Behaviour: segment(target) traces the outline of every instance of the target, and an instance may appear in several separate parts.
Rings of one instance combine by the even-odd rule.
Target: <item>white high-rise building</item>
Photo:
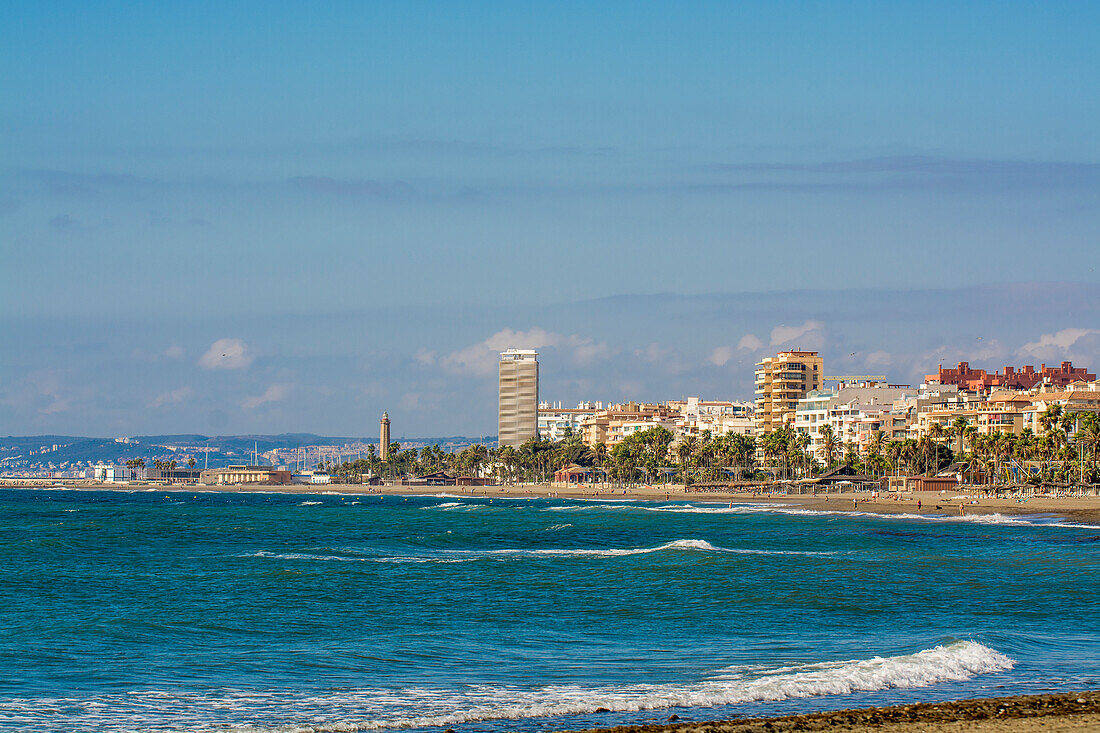
[[[498,443],[500,447],[511,446],[516,448],[529,439],[538,436],[539,380],[537,352],[533,350],[509,349],[500,354],[499,371],[498,422]]]

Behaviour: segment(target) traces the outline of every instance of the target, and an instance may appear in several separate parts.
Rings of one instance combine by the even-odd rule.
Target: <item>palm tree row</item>
[[[1100,414],[1081,412],[1066,412],[1060,405],[1052,405],[1040,416],[1039,423],[1042,432],[1038,434],[1026,427],[1020,433],[998,432],[981,434],[969,426],[964,426],[960,435],[970,449],[963,457],[973,471],[980,473],[991,485],[1028,483],[1033,484],[1090,484],[1100,481],[1100,471],[1097,464],[1097,454],[1100,450]]]
[[[594,469],[597,475],[616,483],[652,482],[699,483],[747,479],[808,477],[844,465],[876,479],[893,473],[934,474],[958,459],[969,472],[984,475],[992,483],[1020,481],[1098,481],[1097,454],[1100,450],[1100,417],[1091,413],[1067,413],[1055,406],[1042,415],[1043,435],[999,433],[982,435],[962,417],[946,427],[936,424],[920,439],[889,440],[879,431],[863,446],[840,440],[829,425],[821,430],[823,461],[809,452],[810,436],[785,426],[759,437],[734,434],[715,435],[708,431],[675,439],[672,432],[660,426],[629,434],[609,450],[605,445],[586,446],[576,434],[557,442],[534,438],[517,447],[493,448],[475,444],[457,452],[447,452],[435,445],[403,449],[399,443],[391,443],[385,462],[370,445],[366,458],[337,465],[323,461],[317,466],[344,481],[359,481],[364,475],[397,479],[443,471],[453,475],[490,476],[503,483],[549,481],[555,472],[571,464]],[[760,454],[764,459],[763,467],[756,461]]]

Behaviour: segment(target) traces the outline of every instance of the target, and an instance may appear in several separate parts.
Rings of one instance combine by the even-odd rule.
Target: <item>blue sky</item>
[[[9,334],[0,361],[0,433],[313,432],[367,435],[384,408],[407,435],[494,433],[493,384],[484,356],[504,340],[545,349],[543,395],[552,399],[751,397],[751,362],[791,336],[815,342],[838,367],[885,372],[906,382],[948,356],[994,367],[1005,361],[1100,360],[1094,341],[1100,201],[1100,51],[1095,41],[1100,9],[1083,3],[323,3],[45,3],[0,4],[0,333]],[[241,350],[232,368],[202,360],[216,343]],[[1024,299],[1023,310],[991,306],[990,293]]]

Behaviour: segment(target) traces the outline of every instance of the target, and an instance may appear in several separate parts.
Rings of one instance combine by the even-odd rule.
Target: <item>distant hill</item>
[[[0,437],[0,467],[9,469],[90,462],[123,463],[128,459],[141,457],[147,460],[176,458],[182,453],[203,457],[212,466],[239,461],[257,448],[261,453],[276,449],[291,449],[312,446],[348,446],[358,444],[377,444],[377,438],[319,436],[308,433],[290,433],[274,435],[207,436],[199,434],[175,434],[136,436],[118,439],[80,436],[49,435]],[[447,450],[458,450],[483,439],[460,436],[421,438],[402,437],[393,438],[404,445],[438,445]],[[487,444],[495,444],[495,435],[484,439]]]

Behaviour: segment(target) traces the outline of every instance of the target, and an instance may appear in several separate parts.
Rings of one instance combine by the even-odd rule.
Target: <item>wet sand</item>
[[[838,711],[772,718],[739,719],[723,721],[668,721],[656,724],[595,729],[590,733],[782,733],[788,731],[830,731],[856,733],[1022,733],[1042,731],[1050,733],[1100,731],[1100,691],[1051,695],[1021,696]]]

